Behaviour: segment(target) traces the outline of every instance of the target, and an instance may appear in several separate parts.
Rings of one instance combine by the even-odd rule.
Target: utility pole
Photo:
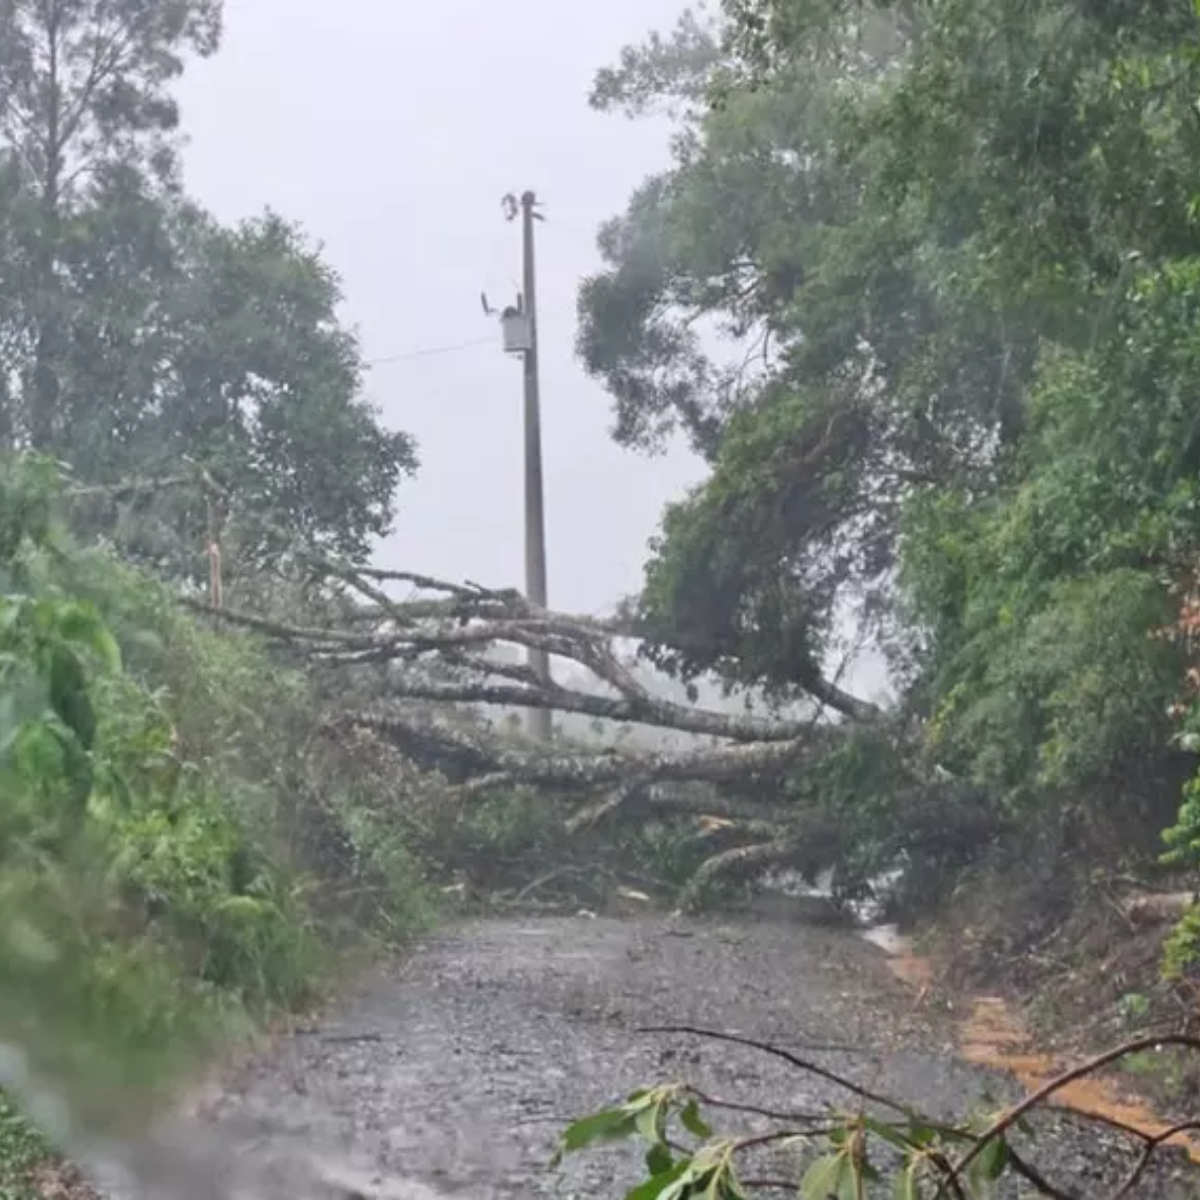
[[[522,294],[518,307],[527,324],[527,339],[522,347],[524,411],[524,483],[526,594],[531,603],[543,608],[547,606],[547,576],[545,542],[544,498],[541,442],[535,242],[534,233],[535,222],[542,219],[535,193],[527,189],[520,198],[519,206],[514,196],[505,196],[504,207],[508,220],[514,220],[519,210],[521,216],[523,265]],[[528,710],[529,733],[535,741],[549,742],[552,731],[551,711],[544,708]],[[551,683],[549,655],[545,650],[530,648],[528,652],[529,665],[537,679],[547,685]]]

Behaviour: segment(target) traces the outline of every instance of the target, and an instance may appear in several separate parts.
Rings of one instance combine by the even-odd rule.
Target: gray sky
[[[378,359],[492,336],[492,344],[376,366],[368,389],[389,425],[412,432],[420,442],[421,475],[403,491],[395,534],[382,546],[380,564],[498,585],[523,585],[520,362],[500,351],[498,328],[481,313],[477,293],[486,288],[494,304],[512,299],[520,272],[518,228],[503,221],[501,195],[533,187],[544,201],[547,221],[538,228],[549,581],[552,606],[576,610],[601,608],[638,587],[645,548],[663,507],[701,473],[683,450],[651,461],[618,449],[608,437],[608,397],[583,376],[573,353],[575,283],[598,262],[592,242],[598,222],[621,210],[633,186],[667,161],[665,127],[594,115],[585,102],[593,72],[613,60],[622,45],[675,22],[681,0],[615,0],[588,5],[557,0],[452,0],[421,6],[393,0],[227,0],[227,42],[216,59],[190,67],[182,89],[189,189],[223,219],[255,214],[268,205],[306,225],[343,277],[347,319],[361,331],[367,358]]]

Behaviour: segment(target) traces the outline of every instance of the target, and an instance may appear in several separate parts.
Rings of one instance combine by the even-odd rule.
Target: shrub
[[[332,780],[322,754],[307,752],[319,714],[306,676],[273,664],[251,638],[218,631],[185,611],[162,585],[120,564],[101,549],[78,548],[53,517],[54,473],[35,459],[0,462],[0,1038],[23,1048],[38,1073],[69,1095],[78,1116],[110,1122],[118,1113],[133,1121],[219,1040],[247,1032],[273,1012],[310,1002],[326,977],[334,931],[328,899],[371,879],[382,933],[394,941],[429,915],[419,870],[373,818],[358,810],[352,786],[332,802],[321,794]],[[350,849],[323,877],[306,861],[297,827],[317,812]]]

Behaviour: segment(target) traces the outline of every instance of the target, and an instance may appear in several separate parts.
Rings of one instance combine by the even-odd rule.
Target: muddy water
[[[956,1042],[959,1055],[967,1062],[1010,1074],[1029,1090],[1037,1089],[1076,1065],[1076,1061],[1037,1053],[1028,1030],[1002,997],[984,996],[974,998],[966,1015],[958,1023]],[[1158,1116],[1148,1105],[1126,1094],[1111,1077],[1090,1077],[1069,1083],[1054,1094],[1053,1103],[1068,1111],[1114,1121],[1153,1137],[1166,1133],[1174,1124]],[[919,989],[929,988],[935,976],[932,962],[914,953],[911,944],[889,927],[869,931],[869,939],[889,954],[889,966],[899,979]],[[1200,1165],[1200,1137],[1178,1133],[1167,1142],[1186,1152],[1192,1161]]]
[[[318,1024],[293,1030],[264,1058],[241,1068],[193,1112],[164,1123],[144,1145],[120,1148],[110,1164],[125,1168],[120,1196],[187,1200],[366,1197],[370,1200],[432,1200],[620,1196],[639,1174],[637,1155],[622,1150],[571,1160],[559,1174],[545,1167],[558,1133],[572,1118],[618,1099],[642,1083],[683,1077],[712,1094],[800,1112],[854,1103],[843,1091],[767,1056],[695,1038],[638,1033],[648,1023],[691,1023],[777,1042],[830,1069],[945,1118],[1020,1094],[1015,1083],[955,1053],[956,1024],[916,1003],[913,987],[895,977],[887,954],[848,932],[779,923],[690,923],[655,917],[624,921],[578,918],[470,922],[431,939],[406,961],[380,970]],[[1126,1172],[1134,1152],[1052,1114],[1041,1122],[1031,1155],[1071,1196],[1099,1196]],[[1146,1200],[1175,1200],[1198,1195],[1175,1162],[1135,1193]],[[751,1121],[721,1123],[731,1133],[755,1127]]]

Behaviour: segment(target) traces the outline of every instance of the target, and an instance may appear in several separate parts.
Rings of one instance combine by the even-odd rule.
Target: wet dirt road
[[[563,1125],[645,1083],[684,1078],[712,1094],[802,1111],[850,1101],[844,1092],[753,1051],[677,1036],[636,1034],[636,1026],[659,1023],[695,1024],[772,1041],[795,1050],[835,1044],[843,1049],[810,1050],[805,1057],[942,1117],[961,1113],[989,1093],[995,1100],[1016,1094],[1012,1082],[959,1061],[954,1048],[954,1021],[914,1006],[914,992],[892,975],[884,952],[847,932],[783,923],[687,923],[660,917],[622,920],[571,918],[498,919],[467,923],[435,935],[402,963],[374,972],[321,1023],[285,1037],[272,1053],[226,1080],[223,1093],[163,1135],[177,1148],[185,1144],[198,1172],[186,1200],[236,1193],[259,1197],[362,1196],[372,1200],[499,1200],[511,1197],[618,1197],[636,1175],[632,1152],[618,1149],[572,1159],[556,1174],[545,1167]],[[1127,1170],[1133,1154],[1112,1134],[1100,1138],[1060,1113],[1039,1120],[1034,1158],[1068,1196],[1101,1197]],[[1177,1156],[1128,1194],[1153,1200],[1200,1195]],[[170,1186],[149,1194],[181,1196],[179,1162],[169,1163]]]

